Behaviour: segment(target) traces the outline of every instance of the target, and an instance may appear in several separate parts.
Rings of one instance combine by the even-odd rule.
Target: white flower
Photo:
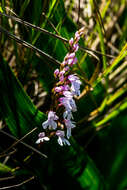
[[[71,121],[72,120],[67,120],[65,119],[64,121],[67,128],[67,138],[69,139],[71,135],[71,129],[75,127],[76,127],[75,122]]]
[[[73,111],[73,112],[77,111],[77,108],[75,102],[73,98],[72,98],[63,97],[59,98],[59,100],[61,104],[59,104],[64,106],[66,111]]]
[[[47,129],[48,125],[49,127],[49,129],[54,129],[54,131],[57,127],[57,123],[53,120],[58,120],[59,119],[57,115],[56,116],[55,112],[51,111],[49,111],[48,116],[48,120],[46,120],[46,121],[42,123],[43,128],[46,129]]]
[[[71,83],[71,89],[73,93],[73,94],[79,96],[80,94],[80,88],[81,82],[79,78],[75,75],[69,75],[68,78]]]
[[[56,134],[58,137],[58,142],[61,146],[66,145],[70,146],[70,142],[65,138],[64,139],[65,133],[66,132],[59,130],[58,131],[57,129]]]
[[[75,100],[73,98],[73,94],[69,91],[64,91],[63,94],[65,97],[63,97],[59,98],[59,100],[61,104],[62,105],[66,108],[64,109],[69,112],[69,111],[73,111],[73,112],[77,111],[77,106],[76,108]]]
[[[42,142],[51,140],[49,138],[45,136],[45,132],[43,132],[38,135],[39,138],[36,142],[36,144],[40,144]]]

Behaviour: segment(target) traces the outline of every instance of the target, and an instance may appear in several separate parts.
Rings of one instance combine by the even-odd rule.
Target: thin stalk
[[[13,34],[12,34],[2,27],[0,25],[0,32],[5,34],[6,35],[10,38],[16,41],[16,42],[21,44],[26,47],[31,49],[32,50],[36,51],[37,52],[48,59],[48,60],[53,62],[54,63],[58,65],[59,63],[60,65],[60,62],[51,56],[39,49],[27,42],[23,40],[22,40],[18,37]]]
[[[27,22],[19,18],[9,15],[8,15],[4,13],[0,12],[1,17],[2,16],[6,16],[6,17],[16,21],[17,22],[22,24],[26,26],[34,29],[41,32],[54,38],[56,38],[66,43],[68,43],[68,40],[65,38],[57,34],[55,34],[44,29],[43,29],[40,27]],[[87,52],[87,54],[89,50],[90,51],[94,53],[98,54],[111,58],[115,58],[115,56],[107,54],[104,54],[99,51],[90,49],[90,48],[79,46],[79,48],[83,51]],[[86,51],[87,49],[88,51]]]
[[[22,141],[18,142],[22,144],[31,150],[38,154],[44,158],[47,158],[47,156],[39,151],[35,148]],[[2,130],[0,130],[0,132],[13,139],[14,140],[18,141],[20,139],[18,139],[10,134]]]

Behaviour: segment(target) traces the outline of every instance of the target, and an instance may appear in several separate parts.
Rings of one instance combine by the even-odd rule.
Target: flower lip
[[[45,141],[49,141],[50,140],[49,137],[45,136],[45,132],[40,132],[42,133],[39,133],[38,137],[39,137],[37,141],[36,140],[36,144],[39,144]]]
[[[36,142],[36,144],[39,144],[45,141],[49,141],[50,139],[47,137],[42,137],[44,138],[39,138]]]
[[[69,75],[68,78],[70,81],[75,81],[79,80],[81,82],[79,78],[76,74],[71,74],[73,75]]]

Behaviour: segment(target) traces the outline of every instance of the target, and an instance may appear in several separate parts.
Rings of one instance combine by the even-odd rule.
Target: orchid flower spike
[[[74,38],[69,39],[69,44],[70,46],[69,51],[65,56],[60,66],[60,68],[57,68],[54,72],[54,76],[57,81],[57,82],[52,91],[53,92],[53,96],[52,100],[53,100],[52,104],[52,108],[53,109],[48,112],[48,117],[46,121],[42,123],[42,126],[45,131],[39,134],[39,139],[35,142],[38,144],[45,141],[49,141],[52,136],[56,136],[58,137],[57,141],[60,146],[66,145],[70,146],[70,142],[68,140],[71,136],[71,129],[76,127],[75,121],[74,123],[73,118],[74,120],[72,113],[77,111],[77,107],[75,101],[75,96],[79,96],[80,94],[80,90],[81,82],[79,78],[76,74],[73,73],[73,68],[72,70],[73,65],[77,63],[78,59],[77,61],[76,52],[77,52],[79,48],[79,44],[78,43],[80,39],[84,32],[84,28],[82,28],[76,32]],[[56,114],[56,112],[59,114],[59,118]],[[63,108],[62,110],[60,107],[61,105]],[[46,137],[45,132],[48,134]],[[57,111],[55,112],[52,110],[56,110]]]

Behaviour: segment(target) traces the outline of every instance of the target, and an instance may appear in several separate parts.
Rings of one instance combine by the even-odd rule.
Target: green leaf
[[[107,190],[114,190],[112,189],[118,190],[122,190],[126,189],[127,185],[127,170],[126,166],[127,152],[127,140],[126,142],[127,136],[127,126],[126,128],[127,119],[126,110],[124,110],[121,114],[117,115],[117,117],[109,123],[109,126],[100,131],[91,146],[96,142],[98,144],[97,153],[95,150],[94,155],[94,160],[99,169],[103,175],[107,183]]]
[[[9,128],[13,135],[18,136],[20,136],[25,135],[25,134],[36,126],[39,126],[44,119],[45,119],[45,115],[41,112],[38,110],[36,108],[33,104],[28,96],[25,92],[21,84],[18,80],[14,75],[12,71],[6,62],[0,56],[0,74],[1,92],[0,111],[2,115],[2,118],[5,119],[6,122]]]
[[[112,112],[106,115],[108,116],[105,117],[100,121],[93,125],[96,127],[98,127],[104,124],[117,117],[122,111],[127,110],[127,99],[126,99],[124,100],[123,100],[122,104],[121,102],[116,105],[114,109],[112,109]]]
[[[53,181],[49,181],[49,183],[53,183],[54,179],[55,180],[56,178],[59,183],[54,184],[53,187],[55,186],[55,189],[58,189],[58,184],[62,184],[62,189],[66,188],[68,189],[72,189],[87,190],[85,189],[93,190],[104,189],[105,185],[104,179],[103,178],[93,162],[85,151],[72,139],[70,147],[61,147],[55,143],[53,144],[52,142],[53,150],[50,148],[49,158],[47,159],[48,163],[45,167],[45,171],[43,172],[49,171],[48,176],[50,176],[52,180]],[[64,183],[62,183],[62,182],[64,178]]]
[[[0,163],[0,173],[7,173],[12,171],[12,169],[8,166],[2,163]]]
[[[22,5],[20,11],[20,15],[18,16],[22,17],[26,9],[30,2],[30,0],[25,0]]]

